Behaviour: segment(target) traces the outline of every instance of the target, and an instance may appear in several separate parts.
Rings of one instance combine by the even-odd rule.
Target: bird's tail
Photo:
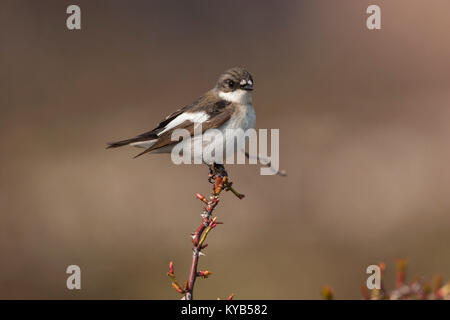
[[[120,141],[115,142],[111,142],[107,143],[107,149],[111,148],[115,148],[128,145],[131,143],[136,141],[136,139],[132,138],[134,139],[128,139]]]

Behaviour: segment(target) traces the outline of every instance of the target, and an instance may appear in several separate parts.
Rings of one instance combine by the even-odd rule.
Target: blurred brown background
[[[213,299],[235,293],[238,299],[317,299],[323,284],[333,286],[337,298],[359,299],[367,265],[386,261],[388,281],[393,278],[395,258],[408,257],[410,276],[416,273],[429,277],[440,271],[447,280],[450,276],[449,227],[450,220],[449,123],[450,79],[449,0],[349,1],[206,1],[2,1],[0,13],[0,104],[1,108],[0,127],[0,298],[62,298],[179,299],[166,276],[168,262],[174,259],[177,275],[184,280],[190,262],[191,246],[189,235],[200,221],[201,203],[194,199],[195,192],[209,192],[205,166],[174,166],[166,154],[132,159],[138,149],[105,150],[105,142],[129,137],[151,129],[162,116],[192,101],[214,84],[219,74],[231,66],[246,66],[255,78],[254,100],[259,128],[280,128],[280,166],[288,171],[289,177],[259,176],[259,166],[228,166],[232,179],[247,198],[241,202],[227,192],[215,213],[226,223],[210,234],[209,245],[199,267],[214,271],[212,278],[197,281],[197,298]],[[382,7],[382,30],[369,32],[365,26],[367,5],[375,3]],[[67,291],[65,268],[72,263],[82,267],[82,291]],[[76,2],[82,9],[82,31],[66,30],[66,6]]]

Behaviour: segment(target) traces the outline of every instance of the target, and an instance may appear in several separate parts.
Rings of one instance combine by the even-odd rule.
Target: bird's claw
[[[216,178],[220,177],[221,178],[228,177],[228,173],[226,171],[224,166],[223,165],[214,163],[215,164],[209,165],[209,172],[208,179],[209,183],[213,184],[215,182]]]

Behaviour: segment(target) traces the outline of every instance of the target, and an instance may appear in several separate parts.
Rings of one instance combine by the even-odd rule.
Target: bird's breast
[[[236,106],[236,109],[230,119],[226,124],[226,129],[237,129],[239,128],[245,130],[255,127],[256,117],[255,112],[252,104],[241,104]]]

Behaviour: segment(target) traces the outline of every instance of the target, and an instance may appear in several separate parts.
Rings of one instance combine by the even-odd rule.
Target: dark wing
[[[215,102],[190,110],[189,112],[206,112],[208,115],[208,120],[201,122],[203,134],[207,129],[217,128],[230,119],[235,109],[233,104],[224,100],[220,100]],[[185,129],[189,132],[191,137],[194,135],[194,129],[199,123],[192,122],[187,120],[172,128],[166,131],[157,137],[158,140],[150,147],[136,156],[135,158],[149,152],[166,146],[173,145],[181,141],[181,137],[179,140],[172,140],[171,137],[174,130],[179,129]]]
[[[179,115],[189,109],[195,106],[195,101],[192,105],[186,106],[179,109],[166,117],[163,121],[159,123],[157,127],[149,131],[139,135],[133,138],[114,142],[107,143],[107,148],[114,148],[123,146],[128,145],[132,143],[158,139],[158,133],[163,130],[164,130],[165,126],[173,120]]]

